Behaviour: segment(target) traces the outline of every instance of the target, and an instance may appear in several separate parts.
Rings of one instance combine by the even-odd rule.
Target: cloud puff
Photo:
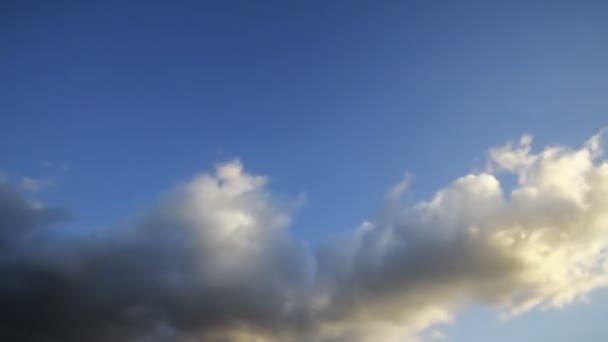
[[[460,177],[429,199],[407,206],[398,201],[409,183],[409,176],[389,192],[384,210],[349,233],[327,240],[313,254],[288,232],[290,213],[267,189],[265,178],[246,173],[239,161],[219,165],[214,174],[201,174],[165,195],[143,215],[124,224],[76,236],[62,231],[53,223],[66,216],[60,211],[30,204],[10,189],[8,184],[0,183],[0,243],[11,247],[0,249],[0,337],[7,340],[42,341],[318,341],[404,341],[419,338],[442,339],[442,333],[425,330],[434,324],[449,322],[460,307],[473,303],[488,305],[506,316],[537,308],[557,308],[608,284],[608,164],[603,158],[600,132],[578,150],[558,145],[533,153],[531,136],[524,136],[518,144],[510,144],[489,150],[488,171]],[[507,191],[499,181],[504,172],[517,175],[517,185]]]

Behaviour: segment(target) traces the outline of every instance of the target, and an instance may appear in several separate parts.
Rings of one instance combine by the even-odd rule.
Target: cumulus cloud
[[[168,194],[148,213],[130,223],[94,232],[86,236],[62,234],[47,225],[47,229],[30,234],[31,229],[51,222],[55,216],[48,210],[34,208],[4,185],[0,198],[0,215],[4,240],[17,245],[12,252],[0,251],[2,275],[0,282],[0,335],[3,340],[48,341],[171,341],[195,338],[221,341],[248,334],[268,335],[277,323],[297,314],[291,308],[306,281],[307,267],[303,246],[285,234],[289,216],[273,203],[271,196],[264,188],[265,178],[244,173],[239,162],[220,165],[214,175],[203,174]]]
[[[506,317],[533,309],[561,307],[608,283],[608,164],[602,155],[602,131],[578,149],[555,145],[533,153],[531,135],[524,136],[519,142],[489,150],[487,171],[460,177],[428,199],[408,206],[399,202],[411,179],[408,175],[388,193],[385,208],[351,232],[327,240],[312,253],[298,240],[289,234],[290,212],[268,189],[266,178],[246,173],[238,160],[219,165],[213,174],[201,174],[163,196],[147,212],[120,225],[76,235],[63,232],[57,222],[67,216],[61,211],[30,203],[0,182],[0,243],[10,248],[0,248],[0,336],[4,340],[41,341],[311,341],[315,342],[439,340],[445,337],[431,326],[452,321],[457,309],[472,303],[490,306]],[[513,189],[505,189],[499,181],[504,173],[512,173],[519,179]]]

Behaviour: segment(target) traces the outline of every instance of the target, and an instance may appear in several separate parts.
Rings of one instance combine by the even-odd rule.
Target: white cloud
[[[434,309],[447,314],[468,303],[483,303],[499,309],[506,315],[516,314],[530,309],[560,307],[586,295],[593,289],[608,285],[608,164],[598,152],[601,136],[597,135],[578,150],[565,147],[549,147],[536,154],[530,152],[531,136],[524,136],[518,146],[509,145],[490,150],[490,169],[515,173],[520,181],[508,197],[504,195],[498,175],[491,173],[470,174],[459,178],[428,201],[386,212],[376,222],[368,222],[365,229],[325,247],[329,260],[324,263],[331,291],[326,302],[327,309],[341,311],[345,316],[344,331],[348,331],[361,320],[391,322],[406,330],[416,318],[424,321],[414,331],[441,320],[434,317],[424,318],[426,310]]]

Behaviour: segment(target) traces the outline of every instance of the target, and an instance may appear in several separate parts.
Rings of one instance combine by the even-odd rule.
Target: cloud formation
[[[290,210],[267,189],[266,178],[246,173],[238,160],[219,165],[213,174],[201,174],[160,198],[147,212],[125,223],[84,234],[71,234],[62,230],[59,222],[68,217],[65,212],[27,201],[6,183],[0,182],[0,336],[2,340],[37,341],[238,341],[359,341],[414,341],[435,324],[449,322],[458,309],[471,303],[487,305],[508,316],[537,308],[561,307],[608,283],[608,164],[602,155],[601,132],[578,149],[555,145],[533,153],[531,136],[489,151],[487,171],[463,176],[439,191],[430,199],[410,205],[400,204],[400,195],[408,188],[409,176],[389,191],[384,209],[372,220],[365,222],[351,232],[328,240],[311,253],[302,242],[289,234]],[[513,189],[505,189],[500,182],[503,173],[512,173],[519,179]],[[427,339],[440,339],[444,336],[436,331],[426,334]]]

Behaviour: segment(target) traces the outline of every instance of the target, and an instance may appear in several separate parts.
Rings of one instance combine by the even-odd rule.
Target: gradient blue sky
[[[79,226],[108,224],[129,216],[172,185],[222,161],[239,157],[250,171],[270,176],[272,190],[288,196],[306,195],[306,204],[297,212],[293,227],[295,235],[312,243],[355,226],[375,212],[387,190],[407,171],[415,175],[410,197],[425,198],[460,175],[484,167],[485,150],[529,131],[540,146],[556,142],[577,146],[608,122],[608,1],[469,1],[465,2],[391,1],[193,1],[165,2],[109,1],[105,2],[3,1],[0,5],[0,170],[10,176],[27,176],[54,181],[54,185],[39,195],[44,200],[71,209]],[[577,303],[557,312],[529,313],[503,324],[483,309],[470,309],[445,330],[451,341],[606,341],[608,328],[603,322],[608,312],[608,294],[596,293],[590,303]]]

